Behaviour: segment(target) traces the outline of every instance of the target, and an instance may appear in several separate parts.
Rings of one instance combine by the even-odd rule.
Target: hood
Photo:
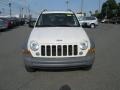
[[[89,40],[87,35],[83,29],[84,28],[78,27],[37,27],[39,28],[34,28],[32,32],[31,33],[29,40],[30,41],[34,40],[40,43],[71,43],[76,42],[74,43],[79,42],[85,40]]]

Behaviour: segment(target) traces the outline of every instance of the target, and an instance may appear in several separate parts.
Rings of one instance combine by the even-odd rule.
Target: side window
[[[95,20],[95,17],[91,17],[91,20]]]
[[[85,17],[85,20],[95,20],[95,17]]]
[[[86,20],[91,20],[91,17],[86,17]]]

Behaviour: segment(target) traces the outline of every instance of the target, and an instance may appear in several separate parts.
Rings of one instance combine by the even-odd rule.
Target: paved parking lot
[[[105,24],[101,24],[95,29],[87,29],[86,27],[86,30],[90,37],[91,37],[95,40],[96,48],[96,59],[92,69],[89,71],[79,70],[59,71],[38,71],[34,73],[27,73],[24,67],[23,60],[21,53],[21,49],[24,43],[29,35],[31,31],[31,28],[26,27],[28,26],[23,26],[2,32],[0,32],[0,90],[70,90],[70,89],[64,89],[66,88],[60,89],[63,86],[67,87],[67,86],[73,90],[120,90],[120,40],[120,25]]]

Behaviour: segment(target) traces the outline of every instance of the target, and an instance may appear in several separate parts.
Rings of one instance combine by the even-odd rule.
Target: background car
[[[101,23],[109,23],[110,21],[111,20],[105,18],[101,20]]]
[[[114,18],[110,19],[110,23],[115,24],[120,24],[120,17],[112,17]]]
[[[19,23],[20,25],[24,25],[25,23],[25,18],[19,18]]]
[[[87,17],[85,16],[81,16],[83,17],[78,17],[79,22],[81,26],[86,27],[95,28],[98,24],[98,19],[97,18],[93,16]]]
[[[19,26],[26,24],[25,23],[25,19],[23,18],[10,17],[0,17],[0,19],[4,20],[6,22],[8,30],[9,29],[13,28]]]
[[[0,31],[6,29],[7,27],[6,23],[1,19],[0,20]]]
[[[36,18],[31,18],[29,21],[28,25],[30,26],[28,27],[34,27],[35,21],[36,23]]]
[[[13,28],[13,22],[8,18],[0,17],[0,19],[1,19],[6,23],[7,27],[7,29],[9,29]]]

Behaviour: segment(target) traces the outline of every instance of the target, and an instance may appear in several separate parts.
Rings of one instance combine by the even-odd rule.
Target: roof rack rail
[[[67,11],[69,11],[74,12],[70,9],[67,9]]]
[[[73,11],[70,9],[66,10],[69,11],[73,13],[74,14],[75,14],[74,11]]]
[[[46,9],[44,9],[40,12],[42,13],[48,10]]]

